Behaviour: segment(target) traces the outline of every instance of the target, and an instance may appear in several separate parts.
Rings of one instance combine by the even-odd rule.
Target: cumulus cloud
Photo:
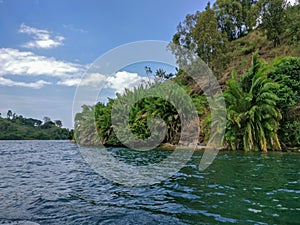
[[[21,51],[17,49],[7,48],[0,48],[0,85],[5,86],[16,86],[32,88],[40,88],[46,85],[50,85],[50,83],[42,80],[28,83],[15,81],[4,77],[7,75],[26,76],[35,77],[43,75],[44,76],[56,78],[56,84],[70,87],[79,85],[94,88],[103,88],[103,87],[112,89],[116,92],[122,93],[125,89],[125,88],[130,89],[141,84],[151,82],[151,79],[140,76],[136,73],[132,73],[124,71],[118,72],[112,76],[109,76],[98,73],[93,73],[87,74],[83,77],[82,77],[87,67],[84,65],[68,62],[61,61],[54,58],[37,55],[29,51]]]
[[[31,88],[38,89],[42,88],[43,86],[51,84],[50,82],[47,82],[43,80],[41,80],[34,82],[27,83],[25,82],[21,82],[13,81],[13,80],[2,77],[0,77],[0,85],[5,86],[15,86]]]
[[[56,47],[63,45],[64,37],[59,35],[54,35],[49,32],[49,31],[28,26],[23,23],[24,24],[21,24],[19,29],[19,33],[22,33],[30,35],[33,39],[33,40],[28,42],[21,46],[28,48],[41,48],[48,49]]]
[[[86,74],[84,77],[80,78],[72,79],[74,78],[69,79],[65,79],[61,81],[58,82],[58,84],[68,86],[78,86],[76,85],[84,86],[92,88],[108,88],[112,89],[116,92],[121,93],[123,93],[125,89],[131,89],[134,87],[147,83],[152,82],[149,78],[147,78],[140,76],[136,73],[132,73],[125,71],[121,71],[112,76],[109,76],[103,75],[99,73],[94,73]]]
[[[92,87],[99,87],[100,84],[104,84],[106,81],[107,76],[97,73],[93,73],[85,75],[85,77],[81,79],[82,78],[75,78],[65,79],[61,81],[58,82],[59,85],[72,86],[76,86],[78,85]]]
[[[6,48],[0,48],[0,76],[7,75],[27,75],[32,76],[45,75],[49,76],[62,78],[81,74],[85,68],[82,65],[68,62],[60,61],[52,57],[48,57],[37,55],[31,52],[27,51],[20,51],[16,49]]]
[[[120,71],[122,72],[117,72],[114,76],[110,77],[107,79],[109,87],[114,89],[117,91],[115,92],[124,93],[122,92],[126,89],[132,89],[132,88],[148,82],[150,82],[149,78],[142,77],[140,76],[136,73],[131,73],[124,71]]]
[[[28,51],[19,51],[18,49],[6,48],[0,48],[0,85],[5,86],[16,86],[32,88],[40,88],[46,85],[48,85],[51,83],[41,80],[36,81],[28,83],[15,81],[11,79],[3,78],[7,75],[30,76],[38,76],[42,75],[50,77],[54,77],[60,80],[70,79],[74,79],[75,84],[81,76],[85,69],[85,66],[78,64],[67,62],[61,61],[51,57],[40,56]]]

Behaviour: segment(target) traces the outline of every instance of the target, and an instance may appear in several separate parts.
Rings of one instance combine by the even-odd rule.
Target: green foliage
[[[73,139],[72,131],[55,125],[55,123],[50,120],[43,124],[42,121],[36,119],[30,118],[26,118],[21,115],[17,115],[10,110],[9,110],[7,114],[7,118],[0,118],[0,140],[35,140],[33,139],[40,140],[58,140]]]
[[[209,139],[211,132],[211,113],[209,112],[204,118],[201,122],[201,130],[203,138],[202,142],[208,143]]]
[[[281,117],[280,111],[276,108],[276,101],[279,99],[273,91],[280,87],[277,83],[267,77],[265,65],[258,60],[258,53],[253,55],[252,65],[247,74],[243,76],[241,82],[237,81],[235,73],[233,72],[233,78],[227,82],[228,89],[224,92],[227,104],[227,111],[228,125],[226,134],[226,138],[232,149],[243,149],[246,151],[260,150],[267,151],[267,149],[280,150],[281,148],[277,134],[277,131],[279,127],[279,121]]]
[[[163,124],[159,123],[151,123],[157,118],[161,118],[166,125],[166,135],[162,141],[173,144],[179,141],[180,121],[179,115],[174,106],[169,101],[170,96],[180,96],[180,94],[176,93],[177,89],[173,89],[167,90],[171,93],[167,94],[162,86],[165,85],[157,83],[149,86],[140,86],[131,90],[125,90],[125,94],[117,96],[117,106],[112,113],[113,113],[117,120],[115,125],[119,128],[124,127],[124,135],[128,129],[133,133],[133,136],[129,135],[125,143],[135,143],[137,139],[145,140],[151,136],[151,139],[159,140],[161,137],[155,135],[161,135],[155,131],[163,130]],[[154,93],[158,96],[165,96],[165,99],[158,97],[142,97],[145,93]],[[129,118],[127,118],[128,115],[124,114],[124,107],[131,107],[130,110]],[[152,127],[153,133],[150,133],[149,124],[152,124]],[[129,124],[129,128],[127,126],[127,120]],[[122,105],[118,104],[122,101]],[[136,103],[133,106],[132,103]]]
[[[203,13],[201,13],[199,18],[193,30],[192,31],[192,35],[194,38],[196,46],[197,46],[196,51],[199,57],[210,66],[217,66],[213,63],[213,59],[220,56],[225,53],[226,49],[226,39],[222,33],[222,32],[218,30],[218,23],[214,15],[214,11],[208,7]]]
[[[173,80],[175,82],[183,88],[186,89],[187,92],[191,90],[192,83],[193,85],[195,81],[194,82],[193,78],[184,71],[180,69],[179,70],[176,76]]]
[[[283,115],[283,119],[280,124],[280,128],[278,131],[279,136],[282,143],[287,146],[300,146],[300,129],[299,122],[300,124],[300,119],[299,115],[291,113],[296,108],[300,101],[300,58],[292,57],[286,57],[288,58],[279,59],[274,62],[272,71],[269,73],[269,77],[275,80],[280,84],[280,88],[275,92],[280,99],[278,101],[278,105]]]
[[[286,25],[286,12],[285,8],[287,7],[287,3],[286,0],[261,0],[260,2],[261,6],[262,20],[262,28],[266,31],[267,37],[267,38],[273,42],[274,47],[278,46],[280,43],[280,38],[284,31],[284,29]]]
[[[273,64],[273,69],[268,76],[276,81],[281,84],[281,88],[277,92],[278,96],[282,99],[279,101],[279,105],[282,110],[286,111],[287,108],[297,105],[300,100],[300,58],[294,57],[287,57],[280,59],[276,60]]]
[[[14,118],[13,117],[12,111],[10,110],[8,110],[7,114],[7,118],[10,119]]]
[[[241,50],[242,54],[247,55],[253,52],[254,52],[255,48],[254,46],[246,46],[248,47],[243,47]]]
[[[225,54],[227,51],[227,41],[226,34],[218,29],[218,22],[216,18],[213,10],[208,6],[205,11],[197,13],[193,15],[187,15],[185,21],[179,24],[177,28],[177,33],[173,37],[172,43],[170,44],[170,48],[177,58],[178,63],[184,62],[190,58],[191,54],[195,54],[199,56],[202,60],[210,66],[214,72],[219,74],[225,67],[227,60]]]
[[[252,61],[252,65],[243,76],[238,77],[233,70],[232,75],[232,79],[227,82],[227,89],[224,94],[226,99],[227,107],[227,115],[228,121],[225,138],[230,145],[232,149],[243,149],[246,151],[267,151],[268,149],[277,150],[282,149],[279,140],[285,145],[289,146],[297,143],[300,139],[300,132],[297,128],[299,121],[297,116],[280,123],[281,117],[280,109],[285,117],[283,109],[286,107],[295,106],[298,100],[299,83],[299,58],[286,58],[275,61],[272,67],[266,65],[263,61],[258,58],[258,51],[253,56]],[[94,106],[83,106],[83,111],[75,116],[75,133],[78,142],[82,144],[96,144],[100,140],[103,145],[122,145],[114,132],[114,127],[112,126],[111,115],[114,114],[117,119],[116,125],[120,128],[129,129],[133,135],[129,136],[126,141],[121,143],[134,143],[136,139],[145,140],[153,135],[157,138],[159,134],[154,133],[149,129],[149,125],[154,118],[159,117],[165,122],[167,131],[162,143],[169,143],[174,144],[178,143],[181,130],[181,123],[179,115],[173,105],[168,102],[170,96],[180,96],[181,94],[172,89],[169,94],[161,93],[159,88],[155,90],[157,94],[166,98],[154,97],[145,97],[140,99],[141,93],[149,91],[157,85],[161,85],[164,83],[159,83],[146,86],[137,87],[132,90],[127,90],[122,94],[117,94],[117,99],[109,99],[107,104],[99,103]],[[210,129],[212,124],[212,120],[208,107],[207,99],[204,95],[192,94],[190,97],[198,112],[198,116],[201,120],[201,128],[200,139],[202,143],[207,142],[210,135]],[[189,81],[184,86],[182,83],[186,74],[179,70],[179,75],[173,80],[182,86],[186,93],[189,93]],[[130,107],[130,111],[129,116],[123,111],[123,107]],[[162,125],[159,123],[154,124],[154,132],[159,129]],[[120,106],[113,110],[113,105],[117,102],[122,103]],[[284,92],[288,88],[289,92]]]
[[[183,62],[192,62],[193,57],[197,55],[205,61],[220,80],[223,90],[227,89],[225,93],[228,110],[228,123],[226,133],[226,139],[233,149],[243,149],[247,151],[266,150],[271,149],[280,151],[279,137],[281,143],[288,146],[296,144],[300,144],[299,115],[296,111],[299,107],[300,80],[299,67],[299,58],[289,58],[277,60],[273,65],[260,61],[257,52],[253,55],[252,66],[248,70],[252,55],[259,48],[261,57],[270,62],[276,57],[284,57],[288,55],[300,56],[300,49],[299,6],[289,6],[282,0],[216,0],[212,10],[208,4],[205,11],[187,15],[184,21],[179,23],[169,47],[175,55],[179,66]],[[168,97],[165,98],[153,97],[146,97],[135,102],[130,109],[130,115],[124,115],[121,110],[117,110],[118,128],[124,126],[124,132],[127,128],[133,133],[128,138],[127,142],[133,142],[137,139],[145,140],[153,135],[149,125],[156,117],[160,117],[166,125],[167,131],[163,141],[177,144],[181,130],[180,119],[173,105],[168,102]],[[115,99],[109,99],[107,104],[99,103],[94,106],[83,106],[83,110],[75,117],[75,134],[79,143],[84,144],[94,144],[100,141],[103,145],[122,145],[116,136],[111,117],[115,101],[122,102],[124,106],[129,106],[132,101],[136,99],[140,92],[151,89],[151,85],[138,87],[133,90],[127,90]],[[210,134],[210,128],[213,124],[206,98],[190,75],[179,67],[177,77],[162,70],[152,71],[150,67],[146,67],[146,73],[153,76],[158,83],[162,83],[167,80],[172,80],[188,93],[197,109],[201,124],[200,140],[206,142]],[[228,75],[233,69],[244,76],[238,76],[233,72],[233,78],[224,85]],[[157,123],[152,125],[155,130],[162,125]],[[287,114],[291,111],[295,112],[293,116]],[[124,119],[127,119],[128,124],[124,124]],[[281,121],[281,112],[284,117]],[[175,91],[173,95],[179,95]]]
[[[100,142],[104,145],[115,145],[119,146],[123,144],[126,145],[133,145],[140,140],[149,140],[149,142],[161,139],[163,143],[177,144],[180,138],[181,126],[181,120],[180,116],[183,110],[190,113],[192,110],[187,103],[189,97],[185,89],[181,88],[174,82],[171,89],[168,83],[154,83],[156,84],[142,85],[131,90],[125,89],[124,94],[117,94],[117,99],[109,99],[108,104],[99,103],[94,106],[83,106],[82,112],[77,114],[75,118],[75,135],[78,143],[86,145],[94,145]],[[192,99],[193,104],[198,111],[198,115],[203,116],[206,110],[207,104],[203,96],[193,96]],[[125,140],[119,140],[116,136],[116,126],[118,129],[118,134],[122,136],[126,136]],[[175,95],[176,104],[182,107],[181,109],[176,109],[172,102]],[[160,135],[165,128],[166,130],[164,138]],[[113,126],[112,124],[112,116],[115,118]],[[129,116],[126,112],[129,107]],[[165,96],[163,98],[154,96]],[[189,119],[188,114],[186,119]],[[155,93],[152,98],[153,93]]]
[[[62,126],[62,121],[60,120],[55,120],[54,122],[57,127],[62,127],[63,125]]]
[[[100,142],[95,125],[95,106],[89,106],[83,105],[82,108],[82,112],[78,113],[75,115],[74,128],[74,136],[77,143],[84,145],[92,145],[96,144]]]
[[[177,58],[178,62],[184,62],[190,58],[192,54],[196,54],[206,62],[208,63],[212,70],[219,79],[226,73],[228,73],[234,69],[239,73],[243,74],[249,66],[248,63],[251,59],[252,53],[259,49],[263,58],[270,61],[277,57],[294,56],[300,56],[300,47],[299,43],[300,37],[300,5],[290,6],[285,1],[281,0],[216,0],[212,11],[208,6],[205,11],[187,15],[184,21],[179,23],[177,30],[170,45],[170,48]],[[213,52],[205,51],[202,47],[211,42],[220,43],[219,33],[223,34],[223,45],[214,44],[214,50],[219,54],[213,54]],[[218,32],[214,30],[217,19]],[[215,18],[212,17],[211,11],[214,12]],[[205,41],[210,37],[209,42]],[[205,55],[203,52],[209,52]]]
[[[95,109],[95,123],[97,131],[103,145],[113,146],[118,145],[118,146],[122,145],[116,136],[113,130],[111,119],[112,106],[113,106],[115,100],[111,99],[109,99],[109,101],[106,105],[102,103],[100,103],[96,104]]]
[[[289,147],[300,146],[300,119],[298,118],[294,118],[281,124],[281,126],[278,132],[279,134],[280,140],[285,146]]]
[[[213,8],[215,12],[218,22],[219,27],[222,32],[226,33],[229,41],[242,37],[249,33],[255,25],[257,13],[257,8],[254,6],[257,1],[249,0],[217,0],[214,4]]]
[[[286,20],[284,28],[283,39],[288,39],[287,44],[291,44],[295,46],[299,45],[300,35],[300,5],[298,2],[298,5],[292,6],[287,7],[286,16]]]

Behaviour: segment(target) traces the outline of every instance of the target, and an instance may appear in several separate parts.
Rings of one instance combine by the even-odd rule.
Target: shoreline
[[[165,143],[156,148],[160,150],[175,150],[175,148],[178,148],[184,150],[190,150],[192,149],[196,151],[202,151],[207,149],[207,146],[205,145],[187,146],[174,145],[167,143]],[[279,151],[273,151],[269,150],[268,152],[293,152],[300,153],[300,147],[287,147]],[[221,151],[235,151],[225,146],[223,147],[219,147],[218,150]],[[238,151],[244,152],[243,150],[235,150]],[[256,152],[254,151],[249,151],[252,152]],[[262,151],[257,151],[260,152]]]
[[[191,144],[186,146],[184,145],[175,145],[168,143],[164,143],[154,149],[163,150],[168,150],[172,151],[176,149],[174,148],[177,148],[181,150],[186,150],[203,151],[207,150],[207,146],[205,145],[193,145]],[[293,152],[300,153],[300,145],[299,147],[295,146],[297,147],[286,147],[284,148],[280,151],[274,151],[270,150],[266,152]],[[223,146],[218,148],[218,151],[234,151],[227,146]],[[104,146],[107,147],[114,147],[118,148],[120,147],[129,148],[123,145],[113,145],[111,146]],[[77,140],[72,139],[74,140],[69,140],[70,142],[74,144],[79,144],[75,141]],[[98,146],[91,144],[93,145],[81,145],[84,146],[92,146],[96,147]],[[263,152],[261,151],[248,151],[251,152]],[[236,151],[245,152],[242,150],[234,150]]]

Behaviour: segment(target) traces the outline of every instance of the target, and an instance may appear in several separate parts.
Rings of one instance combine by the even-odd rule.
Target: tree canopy
[[[73,139],[73,131],[62,127],[62,122],[58,119],[55,123],[47,116],[43,123],[41,120],[30,118],[26,118],[21,115],[16,115],[18,114],[12,112],[12,110],[8,110],[7,114],[7,118],[0,118],[0,140],[30,140],[34,139],[43,140],[54,140]]]

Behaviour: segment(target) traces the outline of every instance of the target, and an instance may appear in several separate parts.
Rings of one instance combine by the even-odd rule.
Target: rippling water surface
[[[300,153],[289,153],[247,154],[239,152],[221,152],[211,166],[203,172],[198,171],[197,167],[201,158],[202,152],[195,152],[191,160],[174,176],[157,185],[142,187],[124,187],[107,180],[94,172],[84,160],[80,154],[77,146],[67,141],[0,141],[0,224],[24,224],[28,225],[45,224],[191,224],[300,224]],[[109,149],[113,155],[121,160],[138,165],[161,160],[171,153],[165,151],[152,151],[140,153],[131,150],[120,148]]]

